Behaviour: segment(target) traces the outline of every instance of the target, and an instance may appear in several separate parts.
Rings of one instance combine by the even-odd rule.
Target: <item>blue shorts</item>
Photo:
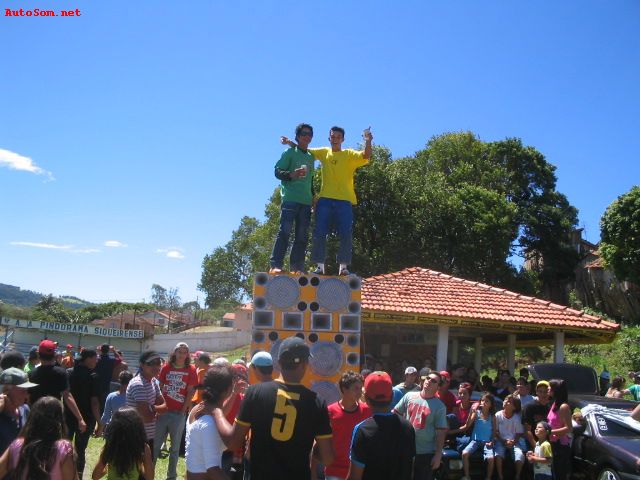
[[[515,463],[516,462],[524,462],[524,453],[520,442],[516,442],[511,449],[507,449],[505,445],[501,440],[497,440],[494,445],[495,455],[504,458],[508,452],[508,450],[512,450]]]
[[[483,460],[493,459],[495,455],[493,447],[487,447],[486,444],[487,442],[476,440],[471,440],[467,446],[464,449],[462,453],[470,455],[472,454],[480,448],[483,448]]]

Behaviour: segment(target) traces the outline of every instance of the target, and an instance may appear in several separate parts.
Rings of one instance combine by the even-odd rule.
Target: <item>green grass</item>
[[[83,479],[90,479],[94,468],[97,463],[105,441],[101,438],[96,438],[92,437],[89,442],[86,452],[86,464]],[[155,479],[166,479],[168,464],[168,457],[163,458],[159,458],[155,467]],[[178,478],[185,478],[186,472],[186,463],[184,457],[179,457],[177,469]]]

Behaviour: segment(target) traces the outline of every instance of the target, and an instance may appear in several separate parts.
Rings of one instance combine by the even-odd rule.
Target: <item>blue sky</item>
[[[93,301],[149,299],[152,283],[178,288],[183,301],[205,298],[197,289],[203,256],[227,241],[243,215],[262,217],[264,204],[277,184],[272,169],[282,150],[277,136],[291,133],[297,122],[310,122],[316,130],[313,146],[326,144],[326,130],[335,123],[346,128],[346,146],[356,146],[362,129],[371,125],[375,143],[389,147],[396,158],[422,149],[431,136],[448,131],[471,130],[488,142],[514,136],[539,149],[557,167],[558,187],[580,211],[580,223],[590,241],[599,241],[599,219],[609,203],[639,182],[640,42],[640,3],[636,1],[411,1],[239,2],[205,1],[0,1],[1,71],[0,94],[0,282],[46,293],[75,295]],[[80,9],[81,17],[6,17],[5,9]]]

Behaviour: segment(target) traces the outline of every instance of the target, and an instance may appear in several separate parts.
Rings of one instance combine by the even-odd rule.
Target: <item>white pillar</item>
[[[482,337],[479,336],[475,338],[475,348],[474,367],[478,375],[481,371],[482,365],[482,358],[483,342]]]
[[[515,376],[514,370],[515,368],[515,360],[516,338],[516,334],[509,334],[507,340],[507,368],[511,374]]]
[[[449,331],[449,327],[441,325],[438,328],[438,338],[436,360],[436,367],[438,371],[446,370]]]
[[[554,362],[559,363],[564,363],[564,347],[565,339],[564,332],[555,332],[554,337]]]
[[[459,354],[459,341],[457,338],[453,338],[451,342],[451,356],[450,354],[452,364],[458,362]]]

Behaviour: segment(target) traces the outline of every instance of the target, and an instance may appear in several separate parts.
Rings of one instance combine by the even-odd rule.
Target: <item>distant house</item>
[[[566,283],[562,288],[561,294],[563,298],[561,303],[568,304],[570,295],[574,293],[582,307],[590,307],[603,312],[612,318],[626,322],[638,322],[640,318],[640,286],[627,282],[620,282],[612,271],[606,268],[598,250],[600,244],[594,244],[581,237],[584,230],[580,228],[573,231],[571,241],[580,258],[575,270],[575,277],[574,281]],[[530,270],[536,270],[542,268],[542,258],[535,252],[529,252],[526,257],[524,268]]]
[[[101,325],[107,328],[114,328],[132,330],[144,330],[145,336],[152,335],[157,327],[166,329],[170,323],[171,329],[188,326],[196,323],[192,312],[178,312],[166,310],[153,310],[142,313],[131,310],[108,317],[95,320],[91,323],[97,325]]]
[[[237,330],[248,332],[252,332],[252,303],[247,303],[238,306],[236,310],[225,314],[222,320],[222,326],[227,327],[231,327]]]

